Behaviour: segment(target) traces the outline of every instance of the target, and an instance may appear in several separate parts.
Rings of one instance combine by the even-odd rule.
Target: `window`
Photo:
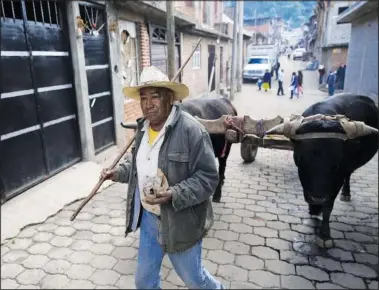
[[[338,15],[342,13],[347,9],[348,9],[348,6],[342,6],[344,7],[339,7],[338,10]]]
[[[54,26],[56,27],[59,26],[59,21],[61,17],[60,12],[60,3],[56,1],[46,1],[36,0],[30,1],[25,1],[26,20],[34,24]],[[18,20],[24,21],[23,20],[22,4],[20,0],[0,0],[0,5],[1,19],[5,21],[7,19],[15,21]]]
[[[106,22],[104,11],[102,9],[94,7],[94,6],[87,5],[83,3],[84,4],[79,4],[79,6],[80,16],[83,20],[85,24],[85,28],[84,32],[85,34],[89,34],[94,36],[98,36],[100,34],[104,34]]]
[[[268,64],[268,59],[266,58],[250,58],[248,64]]]
[[[16,20],[23,20],[22,13],[21,1],[5,1],[1,0],[0,2],[1,6],[1,19],[5,21],[6,19],[15,21]]]
[[[199,45],[195,51],[192,57],[192,68],[195,69],[200,69],[201,67],[201,46]],[[193,46],[193,50],[195,47],[196,46]]]

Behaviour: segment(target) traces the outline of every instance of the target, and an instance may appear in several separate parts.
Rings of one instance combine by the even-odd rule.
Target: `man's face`
[[[163,88],[151,87],[146,88],[142,88],[140,91],[140,103],[143,114],[148,121],[153,124],[157,124],[164,123],[169,115],[170,114],[173,101],[173,93],[169,89]]]

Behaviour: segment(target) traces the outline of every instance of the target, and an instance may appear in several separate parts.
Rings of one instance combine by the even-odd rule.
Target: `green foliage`
[[[272,17],[277,16],[282,18],[286,22],[288,22],[291,28],[295,28],[299,27],[304,23],[308,21],[309,17],[313,14],[313,10],[316,4],[316,1],[244,1],[244,18],[254,18],[256,9],[256,14],[257,18],[266,17]]]

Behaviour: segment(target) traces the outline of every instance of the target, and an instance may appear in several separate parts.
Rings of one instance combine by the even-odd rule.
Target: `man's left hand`
[[[147,204],[153,205],[162,204],[168,203],[172,198],[172,192],[169,190],[165,191],[161,191],[153,198],[149,197],[145,197],[144,200]]]

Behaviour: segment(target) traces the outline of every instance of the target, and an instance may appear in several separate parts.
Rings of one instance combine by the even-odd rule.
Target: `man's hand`
[[[101,171],[101,175],[100,178],[105,178],[105,180],[109,179],[110,180],[115,181],[116,175],[116,171],[118,170],[114,169],[110,170],[104,169]]]
[[[172,192],[169,190],[165,190],[167,191],[161,191],[158,193],[153,197],[145,196],[143,200],[145,202],[148,204],[152,205],[163,204],[168,203],[172,198]]]

